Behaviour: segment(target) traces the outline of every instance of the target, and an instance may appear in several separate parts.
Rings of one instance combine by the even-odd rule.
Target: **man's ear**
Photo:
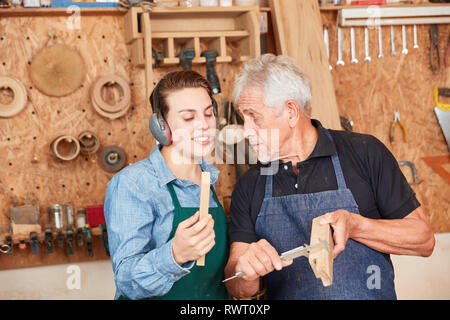
[[[300,107],[296,101],[292,100],[288,100],[285,104],[286,111],[288,112],[288,124],[291,128],[295,127],[300,119],[301,115],[301,112]]]

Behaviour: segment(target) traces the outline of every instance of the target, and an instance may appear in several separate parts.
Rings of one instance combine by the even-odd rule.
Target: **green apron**
[[[211,214],[214,220],[215,244],[213,248],[208,252],[205,258],[205,266],[200,267],[195,264],[190,270],[190,273],[184,276],[179,280],[175,282],[167,294],[160,296],[153,296],[144,300],[196,300],[219,299],[228,299],[228,295],[225,286],[222,282],[224,278],[224,269],[228,259],[229,253],[227,233],[228,221],[223,208],[218,199],[213,187],[211,186],[214,198],[218,206],[215,208],[209,208],[208,212]],[[172,229],[168,241],[174,237],[178,224],[196,213],[200,209],[197,207],[181,207],[177,196],[171,182],[167,186],[168,188],[175,208]],[[126,297],[122,296],[118,300],[126,299]]]

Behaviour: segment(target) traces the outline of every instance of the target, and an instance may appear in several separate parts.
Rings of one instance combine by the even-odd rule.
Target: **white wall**
[[[61,265],[0,271],[0,299],[87,299],[113,299],[115,292],[115,288],[110,260],[78,263],[80,279],[80,289],[69,289],[66,283],[77,285],[72,281],[77,274],[69,268],[72,265]],[[392,256],[395,269],[397,294],[399,299],[450,299],[450,233],[436,234],[436,246],[432,256],[426,258],[407,256]]]

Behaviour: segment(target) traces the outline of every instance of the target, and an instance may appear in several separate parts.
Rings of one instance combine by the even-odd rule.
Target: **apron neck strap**
[[[338,155],[336,150],[336,152],[331,157],[337,181],[338,187],[338,189],[347,189],[347,187],[343,173],[343,172]],[[329,139],[334,143],[334,140],[331,135],[329,131],[330,130],[324,129]]]
[[[171,194],[172,201],[175,207],[181,207],[180,203],[176,194],[173,186],[172,181],[167,184],[169,190],[170,196]]]
[[[167,184],[173,203],[175,207],[181,207],[180,203],[177,196],[173,186],[173,182],[172,181]],[[220,202],[212,185],[211,185],[210,189],[211,189],[213,193],[213,197],[216,202],[218,207],[221,206],[222,206]]]

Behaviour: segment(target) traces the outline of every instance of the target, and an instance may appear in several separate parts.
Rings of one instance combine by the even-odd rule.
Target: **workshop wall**
[[[447,46],[450,29],[450,25],[439,25],[440,41],[441,68],[439,73],[433,74],[430,68],[430,38],[428,25],[417,25],[419,49],[413,49],[413,26],[406,26],[408,55],[402,55],[402,26],[395,26],[395,44],[397,55],[391,56],[390,26],[382,27],[384,59],[378,59],[378,32],[376,28],[369,30],[371,62],[364,62],[364,27],[355,27],[355,39],[358,64],[351,64],[350,28],[342,28],[343,40],[342,44],[345,66],[336,68],[337,54],[336,11],[321,11],[322,22],[329,25],[330,43],[330,63],[333,68],[332,73],[340,115],[354,121],[354,131],[373,135],[382,141],[391,151],[398,161],[411,161],[415,164],[419,178],[424,181],[417,185],[411,184],[431,221],[432,228],[435,233],[450,232],[450,180],[440,175],[425,163],[423,157],[435,157],[442,160],[444,170],[450,173],[450,157],[444,137],[433,110],[435,106],[433,90],[434,86],[450,87],[450,67],[445,67],[443,59]],[[403,141],[401,129],[396,127],[394,146],[389,143],[389,132],[396,107],[400,112],[401,120],[405,124],[407,132],[407,141]],[[410,167],[401,166],[402,170],[409,183],[414,182]],[[445,98],[440,97],[440,101],[450,103]]]
[[[0,189],[0,240],[9,232],[9,212],[12,202],[7,192],[18,197],[22,203],[31,198],[37,199],[41,213],[41,224],[43,231],[47,223],[47,207],[55,203],[73,203],[75,211],[89,205],[103,204],[106,186],[113,175],[103,170],[99,164],[97,154],[88,156],[78,156],[75,160],[62,162],[50,152],[50,142],[56,137],[63,134],[76,136],[84,130],[91,130],[100,141],[101,146],[117,145],[125,150],[129,164],[145,159],[156,144],[149,131],[147,122],[151,114],[144,101],[145,81],[143,68],[132,67],[130,46],[125,45],[123,15],[80,16],[80,29],[68,29],[68,23],[73,23],[70,18],[59,16],[14,17],[0,18],[0,75],[14,77],[24,84],[29,100],[24,110],[12,118],[0,118],[0,182],[6,190]],[[29,65],[33,57],[49,40],[49,31],[56,36],[55,42],[60,41],[78,50],[85,62],[87,73],[81,86],[73,93],[63,97],[48,97],[35,88],[29,76]],[[91,104],[89,91],[94,82],[103,75],[118,75],[128,81],[131,87],[131,106],[125,117],[114,120],[104,118],[97,114]],[[42,243],[38,255],[32,255],[29,248],[23,251],[18,250],[16,245],[13,255],[0,254],[0,269],[4,269],[62,263],[68,263],[108,258],[99,237],[94,238],[94,257],[88,257],[85,246],[82,251],[76,249],[73,256],[66,255],[63,249],[56,248],[53,254],[47,254]],[[234,169],[229,165],[218,165],[221,172],[216,188],[218,196],[227,209],[235,178]],[[217,64],[216,69],[221,81],[222,93],[215,98],[219,101],[231,95],[231,81],[241,64]],[[154,73],[156,82],[165,73],[182,68],[174,67],[155,68]],[[0,98],[5,102],[12,98],[7,90],[0,90]],[[203,64],[192,68],[206,76],[206,69]],[[36,157],[37,161],[31,162]]]
[[[16,116],[6,119],[0,117],[0,182],[10,194],[17,196],[23,202],[36,198],[41,208],[41,227],[47,224],[47,207],[54,203],[73,203],[75,211],[88,205],[102,204],[107,182],[114,176],[100,168],[97,155],[80,156],[75,160],[63,163],[52,155],[49,148],[50,142],[61,134],[77,135],[84,130],[91,130],[97,135],[102,146],[117,145],[124,149],[128,158],[127,163],[134,163],[147,157],[156,143],[148,131],[148,119],[151,113],[144,102],[145,82],[143,69],[131,66],[130,46],[125,45],[123,15],[85,16],[80,16],[80,29],[69,30],[70,19],[62,16],[12,17],[0,18],[0,75],[11,76],[21,81],[27,90],[28,100],[26,108]],[[390,27],[383,27],[383,44],[385,59],[378,60],[378,36],[375,29],[370,30],[371,63],[363,63],[364,28],[355,28],[359,64],[350,64],[350,33],[348,27],[343,30],[343,52],[346,65],[336,69],[337,42],[332,40],[331,64],[333,68],[332,73],[340,114],[354,121],[354,131],[373,134],[388,146],[398,160],[408,160],[414,163],[423,182],[412,186],[431,220],[433,231],[439,233],[450,231],[450,214],[449,183],[425,163],[424,157],[444,157],[444,169],[450,172],[450,159],[445,141],[434,114],[433,86],[450,86],[449,69],[443,65],[439,74],[433,75],[429,67],[429,41],[428,26],[418,26],[419,49],[412,49],[412,27],[407,27],[409,54],[401,55],[401,27],[395,27],[397,57],[390,56]],[[87,74],[80,88],[68,96],[57,98],[46,96],[35,88],[29,77],[29,65],[34,55],[49,42],[49,31],[59,40],[79,51],[86,65]],[[130,83],[132,106],[124,117],[109,121],[97,114],[91,105],[89,91],[93,83],[102,75],[119,75]],[[94,257],[88,257],[86,250],[76,250],[72,257],[57,248],[55,253],[48,255],[42,245],[37,255],[31,254],[30,249],[21,252],[16,246],[13,256],[0,254],[0,269],[80,262],[108,258],[99,238],[94,240]],[[221,171],[216,187],[219,198],[227,210],[235,180],[234,168],[229,165],[217,165]],[[223,92],[216,97],[221,108],[223,98],[231,96],[233,78],[243,64],[237,63],[216,64]],[[12,202],[6,191],[0,188],[0,240],[9,232],[9,212]],[[395,108],[400,110],[401,118],[408,130],[407,142],[403,142],[400,130],[396,131],[396,144],[391,147],[388,136]],[[330,25],[330,37],[335,34],[336,11],[322,11],[322,21]],[[444,54],[450,27],[444,24],[440,27],[441,58]],[[164,67],[154,69],[155,82],[164,74],[180,67]],[[0,90],[0,102],[11,98],[6,90]],[[401,167],[409,182],[413,181],[409,168]],[[206,72],[204,64],[192,68],[205,76]]]

